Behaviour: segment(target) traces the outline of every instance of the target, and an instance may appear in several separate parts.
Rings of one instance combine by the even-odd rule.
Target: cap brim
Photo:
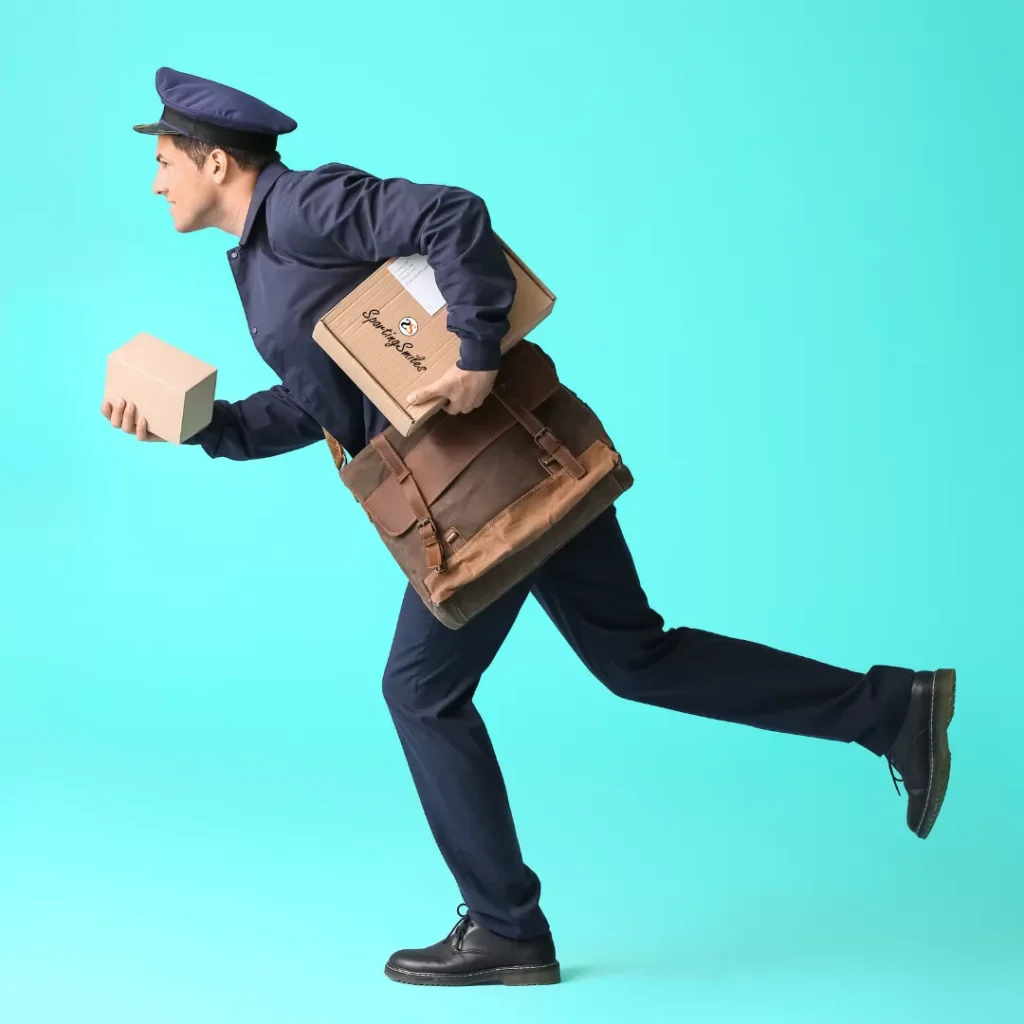
[[[140,133],[150,135],[158,135],[181,134],[163,122],[159,121],[153,123],[134,125],[133,130]]]

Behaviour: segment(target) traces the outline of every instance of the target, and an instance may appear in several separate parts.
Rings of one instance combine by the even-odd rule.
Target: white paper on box
[[[431,316],[444,307],[445,301],[436,284],[434,272],[424,254],[398,258],[391,263],[388,268],[390,272],[403,287]]]

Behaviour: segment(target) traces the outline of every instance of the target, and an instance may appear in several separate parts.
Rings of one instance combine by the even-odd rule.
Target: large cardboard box
[[[180,444],[209,424],[212,418],[217,372],[214,367],[147,333],[140,333],[108,356],[103,398],[112,402],[122,398],[135,404],[138,417],[145,417],[149,431],[166,441]]]
[[[447,309],[425,256],[390,259],[325,314],[314,326],[313,338],[403,435],[409,435],[444,407],[442,399],[410,406],[405,397],[411,392],[438,379],[459,360],[460,338],[447,330]],[[503,353],[529,334],[552,311],[555,296],[503,242],[503,250],[517,281],[517,291],[509,317],[510,328],[500,346]]]

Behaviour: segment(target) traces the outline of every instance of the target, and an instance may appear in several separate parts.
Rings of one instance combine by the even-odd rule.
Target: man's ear
[[[220,184],[224,181],[228,173],[229,166],[229,159],[226,153],[222,149],[214,148],[209,154],[207,160],[210,161],[212,177],[215,183]]]

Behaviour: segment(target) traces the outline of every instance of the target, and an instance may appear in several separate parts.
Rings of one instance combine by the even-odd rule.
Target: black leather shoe
[[[473,921],[467,914],[460,916],[460,920],[445,939],[427,948],[401,950],[392,955],[385,967],[385,975],[395,981],[410,984],[444,986],[459,986],[483,984],[526,985],[554,984],[560,982],[560,969],[551,935],[528,941],[512,940],[495,934]]]
[[[899,794],[899,782],[903,782],[908,798],[907,825],[920,839],[926,838],[932,829],[944,799],[950,774],[951,758],[947,736],[947,728],[954,715],[956,674],[954,669],[943,669],[933,672],[919,672],[914,675],[908,712],[900,732],[887,755],[893,780]]]

